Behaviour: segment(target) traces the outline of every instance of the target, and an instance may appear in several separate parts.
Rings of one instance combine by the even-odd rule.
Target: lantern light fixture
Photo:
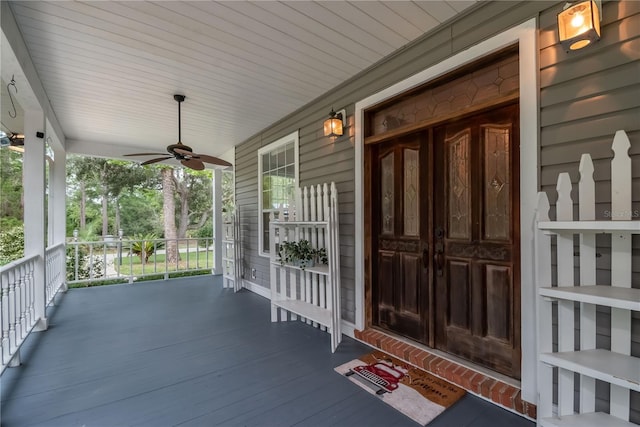
[[[344,128],[346,127],[346,110],[340,110],[337,112],[335,112],[332,107],[329,118],[324,121],[324,135],[330,137],[335,137],[342,136],[344,132]]]
[[[599,1],[588,0],[571,3],[567,3],[562,11],[557,15],[559,38],[561,44],[567,52],[580,49],[587,46],[600,39],[600,22],[601,18]]]

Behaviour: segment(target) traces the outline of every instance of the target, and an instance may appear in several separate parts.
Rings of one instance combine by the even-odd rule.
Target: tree
[[[12,227],[22,224],[23,220],[22,158],[22,154],[6,149],[0,149],[0,219],[4,227]]]
[[[87,197],[90,188],[99,196],[101,204],[102,236],[110,234],[117,234],[117,230],[121,228],[120,217],[120,207],[119,198],[123,191],[132,190],[143,185],[148,185],[155,180],[156,173],[152,170],[141,167],[137,163],[108,159],[85,157],[71,157],[68,169],[70,177],[77,183],[78,190],[81,194],[79,207],[80,211],[79,223],[81,230],[86,223],[86,207]],[[112,233],[109,233],[109,206],[110,202],[114,206],[115,221]]]
[[[174,171],[174,179],[176,191],[179,197],[178,202],[179,211],[178,234],[178,238],[185,238],[188,230],[193,230],[202,228],[206,223],[212,211],[212,177],[210,171],[203,171],[184,170],[180,171]]]
[[[175,219],[176,210],[175,203],[175,191],[174,170],[170,167],[162,167],[161,172],[162,178],[163,200],[163,220],[165,239],[167,239],[166,250],[166,260],[170,263],[177,263],[179,259],[179,254],[177,242],[177,231]]]
[[[127,190],[119,197],[121,227],[126,236],[155,234],[157,236],[163,235],[162,212],[162,193],[156,188],[145,188],[146,186],[131,191]],[[153,171],[157,173],[160,171]]]
[[[0,149],[0,266],[23,257],[24,255],[24,233],[23,220],[24,204],[22,178],[22,154],[6,149]]]

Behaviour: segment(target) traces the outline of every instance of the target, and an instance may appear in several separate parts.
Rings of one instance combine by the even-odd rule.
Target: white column
[[[54,162],[50,164],[49,199],[50,212],[49,223],[53,225],[49,238],[49,244],[53,246],[65,242],[66,238],[66,152],[60,148],[53,148],[54,156]]]
[[[222,169],[214,169],[213,176],[213,214],[212,218],[214,243],[214,265],[213,274],[223,274],[222,257],[223,247],[222,243],[223,239],[223,226],[222,203]]]
[[[54,161],[50,163],[49,174],[49,218],[48,222],[49,226],[49,231],[48,238],[50,247],[65,243],[66,239],[66,152],[62,148],[58,148],[53,147]],[[61,260],[61,271],[65,271],[66,268],[64,256]],[[67,291],[66,279],[61,290]]]
[[[34,329],[40,331],[47,329],[45,290],[46,283],[45,272],[45,225],[46,221],[45,214],[45,192],[46,188],[45,171],[45,140],[36,136],[37,132],[44,132],[45,126],[43,111],[29,110],[24,113],[24,133],[25,137],[24,144],[25,150],[23,158],[24,217],[25,257],[38,256],[34,273],[35,287],[35,302],[34,307],[35,315],[39,320]]]

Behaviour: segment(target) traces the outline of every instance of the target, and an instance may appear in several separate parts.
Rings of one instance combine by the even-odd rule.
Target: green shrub
[[[4,227],[0,233],[0,265],[4,265],[21,258],[24,256],[24,228],[23,223],[10,228],[4,229]]]
[[[139,256],[142,262],[147,263],[150,256],[158,249],[162,249],[164,246],[164,242],[155,242],[153,241],[159,238],[154,234],[149,234],[142,236],[133,236],[132,249],[133,254]]]
[[[76,266],[76,262],[75,258],[76,254],[76,245],[70,245],[67,245],[66,256],[66,273],[67,281],[82,280],[93,278],[99,278],[104,277],[104,267],[102,258],[98,256],[94,256],[92,260],[89,255],[86,246],[81,244],[77,245],[77,278],[75,272]]]

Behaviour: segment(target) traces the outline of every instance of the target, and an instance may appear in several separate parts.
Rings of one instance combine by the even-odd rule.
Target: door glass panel
[[[470,225],[471,213],[470,174],[469,154],[470,144],[470,129],[466,129],[445,140],[447,149],[448,183],[447,195],[448,203],[448,237],[458,239],[469,239],[471,229]]]
[[[404,235],[409,236],[419,236],[419,202],[419,151],[405,148],[404,153]]]
[[[381,228],[383,234],[393,234],[394,214],[394,153],[392,152],[382,158],[380,163],[381,171],[381,195],[382,203]]]
[[[484,215],[483,238],[490,240],[509,240],[510,234],[510,147],[510,126],[487,125],[482,128],[484,151]]]

